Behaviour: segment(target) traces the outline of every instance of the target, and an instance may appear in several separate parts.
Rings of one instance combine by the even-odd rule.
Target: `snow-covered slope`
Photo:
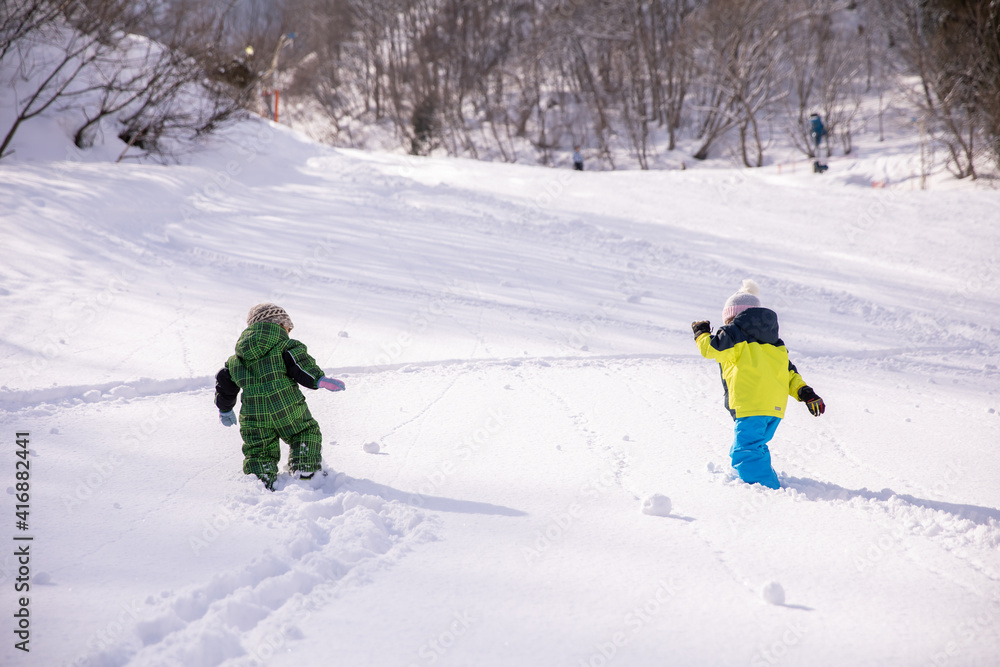
[[[0,295],[4,316],[0,355],[5,535],[30,536],[30,654],[14,649],[17,561],[9,547],[2,558],[4,665],[591,665],[990,665],[1000,650],[1000,309],[997,192],[872,190],[869,176],[846,165],[819,178],[803,170],[594,173],[338,151],[311,144],[281,127],[246,122],[186,166],[27,162],[0,165]],[[349,386],[345,393],[307,396],[323,428],[329,477],[308,483],[282,479],[273,495],[241,474],[240,434],[219,424],[212,402],[214,374],[231,351],[250,305],[267,299],[283,304],[318,363]],[[777,492],[734,481],[727,464],[732,422],[722,407],[717,366],[697,356],[688,325],[695,319],[720,320],[722,304],[747,276],[758,281],[800,371],[829,405],[820,420],[793,404],[771,447],[784,487]],[[15,529],[17,432],[30,432],[30,518],[27,532]],[[641,513],[642,499],[657,492],[673,500],[669,517]],[[784,604],[769,604],[761,593],[769,581],[781,585]]]

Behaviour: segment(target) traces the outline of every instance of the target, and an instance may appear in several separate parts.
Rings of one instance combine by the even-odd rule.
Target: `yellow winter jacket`
[[[696,342],[702,355],[719,362],[725,393],[725,404],[734,419],[753,416],[783,417],[789,394],[798,400],[798,390],[806,384],[789,359],[787,351],[778,334],[777,314],[767,308],[750,308],[738,314],[731,323],[722,327],[713,335],[704,333],[697,337]]]

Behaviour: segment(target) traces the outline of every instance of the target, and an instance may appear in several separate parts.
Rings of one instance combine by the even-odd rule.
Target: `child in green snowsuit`
[[[220,421],[228,427],[238,423],[233,411],[239,391],[243,389],[242,404],[239,420],[244,456],[243,473],[257,475],[269,490],[273,490],[280,454],[279,438],[290,445],[288,466],[291,473],[302,479],[308,479],[321,469],[322,460],[320,427],[310,412],[298,384],[313,390],[323,388],[332,391],[341,391],[346,387],[342,381],[326,377],[302,343],[288,337],[293,325],[286,311],[272,303],[261,303],[250,309],[247,324],[236,345],[236,350],[216,376],[215,403],[220,412]]]

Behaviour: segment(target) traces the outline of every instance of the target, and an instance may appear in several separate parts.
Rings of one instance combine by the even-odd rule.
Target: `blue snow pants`
[[[771,465],[771,459],[767,443],[771,440],[780,421],[779,417],[759,416],[736,418],[735,423],[735,437],[730,453],[732,464],[742,480],[750,484],[755,483],[774,489],[780,488],[779,480]]]

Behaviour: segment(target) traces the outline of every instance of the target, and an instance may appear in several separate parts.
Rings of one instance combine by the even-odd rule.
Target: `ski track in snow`
[[[961,551],[966,548],[994,550],[1000,547],[1000,509],[921,499],[908,494],[897,494],[888,488],[877,492],[866,489],[850,490],[834,484],[793,477],[785,477],[782,481],[784,494],[796,499],[800,496],[811,502],[824,502],[835,506],[844,505],[860,510],[876,521],[891,527],[894,534],[919,536],[932,541],[942,548],[962,558]],[[968,563],[991,580],[1000,581],[1000,571],[972,562]]]
[[[803,502],[823,503],[833,510],[848,509],[881,527],[883,536],[890,546],[883,543],[883,538],[854,553],[855,565],[859,571],[873,566],[888,548],[905,550],[907,538],[914,537],[931,544],[991,581],[1000,582],[1000,572],[969,551],[993,552],[1000,548],[1000,509],[927,500],[904,494],[897,494],[888,488],[877,492],[862,488],[854,490],[812,479],[780,475],[782,489],[774,491],[745,484],[736,477],[734,472],[717,469],[709,475],[712,482],[720,482],[737,494],[734,505],[742,503],[744,507],[759,507],[758,503],[771,501],[754,499],[766,496],[794,503]],[[722,544],[703,532],[696,531],[715,553],[722,554]],[[745,578],[737,574],[731,563],[725,562],[736,581],[746,582]],[[911,559],[927,572],[937,572],[934,568]],[[980,589],[970,588],[970,592],[983,593]]]
[[[340,473],[309,481],[293,480],[283,473],[274,493],[263,491],[254,479],[241,480],[242,491],[225,504],[231,514],[226,520],[285,527],[286,538],[263,556],[246,565],[216,574],[209,582],[147,598],[145,610],[125,638],[97,654],[76,660],[73,667],[177,667],[240,667],[265,664],[275,651],[284,650],[303,636],[297,626],[338,597],[343,587],[363,585],[378,570],[392,565],[421,542],[434,539],[435,517],[406,504],[351,490],[354,481]],[[193,548],[207,548],[212,538],[208,535],[205,544],[192,543]]]

